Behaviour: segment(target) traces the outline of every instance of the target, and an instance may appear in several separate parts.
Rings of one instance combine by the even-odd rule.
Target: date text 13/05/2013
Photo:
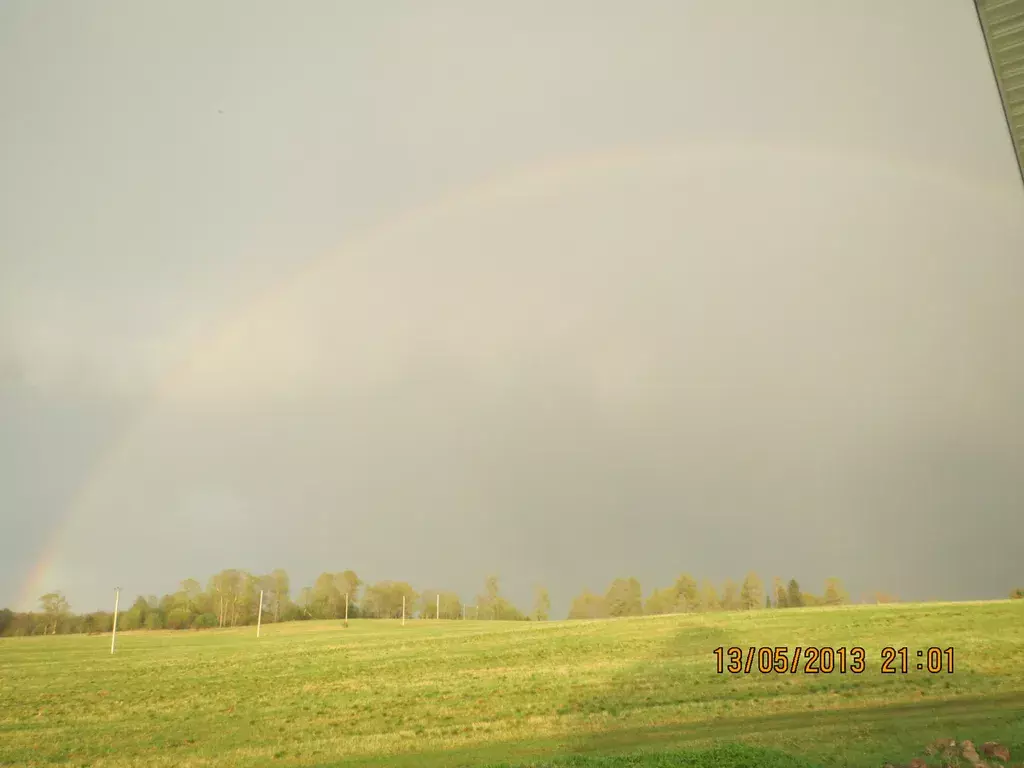
[[[885,674],[907,674],[912,671],[953,674],[954,669],[954,648],[931,647],[919,650],[889,646],[883,647],[875,663],[869,663],[864,647],[798,646],[731,647],[720,646],[713,651],[718,674],[750,674],[755,672],[763,674],[822,674],[841,673],[861,674],[870,670]]]

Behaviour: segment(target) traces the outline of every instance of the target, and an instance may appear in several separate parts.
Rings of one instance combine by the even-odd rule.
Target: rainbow
[[[195,363],[219,343],[269,308],[277,296],[315,273],[322,265],[366,251],[370,246],[395,233],[455,214],[501,205],[502,201],[532,195],[567,183],[600,179],[622,171],[663,173],[667,170],[679,170],[769,159],[805,167],[809,165],[825,173],[864,173],[913,180],[984,201],[997,207],[1019,205],[1019,192],[1009,171],[1006,184],[987,185],[936,166],[844,147],[841,151],[818,146],[759,143],[712,142],[688,145],[627,146],[589,154],[556,158],[521,171],[492,178],[413,209],[369,229],[345,245],[310,260],[284,280],[224,313],[213,332],[192,346],[182,360],[169,371],[152,392],[140,414],[97,455],[93,468],[68,503],[64,516],[43,545],[20,591],[19,604],[24,608],[33,607],[39,595],[59,585],[66,586],[71,575],[58,572],[69,526],[95,498],[100,478],[113,475],[149,414],[162,401],[182,389]]]

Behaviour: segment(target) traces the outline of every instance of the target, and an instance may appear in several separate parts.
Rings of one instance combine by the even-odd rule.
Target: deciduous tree
[[[717,592],[713,584],[706,579],[703,583],[701,591],[701,608],[705,611],[711,611],[720,610],[722,605]]]
[[[268,603],[274,622],[280,621],[283,613],[288,607],[290,600],[290,580],[286,570],[278,568],[272,571],[265,579],[265,588],[268,593]]]
[[[641,586],[637,578],[618,578],[614,580],[607,590],[604,600],[607,615],[613,617],[633,616],[642,615],[643,611],[643,606]]]
[[[773,580],[773,591],[775,602],[775,606],[778,608],[784,608],[788,606],[787,595],[783,581],[781,577],[776,576]]]
[[[675,604],[673,608],[673,612],[690,612],[697,611],[700,606],[697,583],[689,574],[684,573],[677,578],[673,588],[675,595]]]
[[[45,594],[39,598],[40,605],[51,629],[50,634],[56,634],[58,625],[70,611],[70,605],[62,593],[58,591]]]
[[[551,607],[549,594],[547,588],[539,585],[535,590],[533,613],[533,618],[537,621],[548,621]]]
[[[644,612],[649,615],[658,615],[671,613],[675,612],[676,598],[675,590],[671,587],[666,588],[655,588],[645,602],[644,607]]]
[[[350,570],[346,570],[335,575],[335,583],[339,593],[340,605],[344,605],[345,596],[347,595],[349,608],[349,616],[354,617],[359,615],[358,592],[363,583],[354,571]],[[343,614],[343,607],[341,611]]]
[[[406,616],[411,615],[415,608],[418,596],[415,590],[407,582],[387,581],[382,581],[367,587],[363,599],[365,613],[380,618],[402,618],[403,597],[405,598]]]
[[[604,598],[586,589],[572,601],[568,616],[569,619],[594,619],[607,617],[608,613]]]
[[[827,605],[841,605],[849,602],[849,596],[843,588],[841,582],[838,578],[828,578],[825,583],[824,602]]]
[[[525,618],[519,610],[500,594],[500,584],[497,574],[486,577],[483,593],[477,597],[478,614],[480,618],[487,618],[501,620],[521,620]]]
[[[313,586],[314,598],[313,613],[316,618],[329,619],[338,618],[338,609],[343,599],[337,585],[335,577],[332,573],[324,572],[318,576]]]
[[[722,608],[727,611],[738,610],[742,607],[740,598],[739,589],[735,582],[728,578],[723,584],[722,588],[721,603]]]
[[[741,590],[740,597],[741,607],[745,610],[752,610],[760,607],[763,593],[763,583],[756,573],[750,571],[745,578]]]

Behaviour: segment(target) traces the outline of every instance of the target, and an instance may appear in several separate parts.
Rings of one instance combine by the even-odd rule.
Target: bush
[[[196,616],[192,623],[192,627],[196,629],[216,627],[217,625],[217,616],[212,613],[206,613]]]
[[[183,609],[174,609],[168,613],[166,621],[166,628],[176,630],[186,629],[191,625],[193,617],[190,611]]]
[[[1011,599],[1024,599],[1024,587],[1018,587],[1011,591],[1010,596]]]
[[[130,611],[120,614],[118,618],[118,629],[124,631],[136,630],[140,628],[142,624],[140,612],[131,609]]]
[[[91,622],[91,627],[92,631],[104,633],[105,632],[110,632],[112,628],[112,614],[101,612],[90,614],[89,618]]]

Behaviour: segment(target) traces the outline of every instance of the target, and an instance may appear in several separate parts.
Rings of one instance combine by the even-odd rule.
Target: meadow
[[[109,654],[110,635],[0,639],[0,764],[26,766],[300,766],[717,766],[876,766],[907,761],[937,737],[1003,742],[1018,761],[1024,757],[1024,600],[982,603],[856,606],[536,623],[478,621],[370,620],[268,624],[257,640],[254,627],[210,631],[119,633],[117,654]],[[715,647],[794,646],[864,647],[866,669],[859,674],[758,673],[718,673]],[[917,671],[916,650],[954,647],[954,672]],[[910,671],[882,674],[882,647],[908,647]]]

